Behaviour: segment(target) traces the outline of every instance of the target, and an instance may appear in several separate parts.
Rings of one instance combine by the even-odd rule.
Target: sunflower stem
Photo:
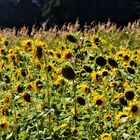
[[[14,120],[15,128],[12,130],[15,132],[12,132],[16,135],[14,135],[14,139],[17,140],[18,139],[17,128],[16,114],[16,109],[15,111],[16,106],[15,108],[14,98],[14,94],[12,93],[13,98],[12,96],[13,100],[12,101],[12,105],[14,113]]]
[[[37,125],[37,132],[39,135],[39,126],[38,121],[39,123],[38,118],[37,108],[35,102],[32,100],[31,102],[34,107],[36,115]],[[37,134],[37,136],[38,136],[38,135]]]
[[[48,116],[48,123],[49,135],[51,138],[51,119],[50,112],[51,104],[50,100],[51,102],[50,97],[50,93],[48,88],[47,90],[47,94],[48,98],[47,96],[48,100],[48,107],[49,111]],[[48,60],[46,60],[46,74],[47,84],[48,86],[49,80],[49,74],[47,64],[48,64]]]
[[[73,82],[73,86],[74,98],[74,114],[76,118],[77,114],[77,109],[76,105],[77,105],[76,99],[77,99],[76,91],[76,87],[74,86],[76,86],[74,82],[74,79]],[[76,127],[77,125],[76,120],[75,118],[75,122],[74,126]]]

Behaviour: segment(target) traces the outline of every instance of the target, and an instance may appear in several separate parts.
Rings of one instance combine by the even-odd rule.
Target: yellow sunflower
[[[111,134],[105,133],[104,133],[100,136],[100,140],[112,140],[112,138]]]
[[[6,118],[7,117],[3,117],[0,122],[0,131],[3,131],[7,129],[9,125],[9,123]]]
[[[9,106],[11,102],[12,98],[12,94],[11,93],[8,93],[4,94],[3,100],[3,104],[7,106]]]
[[[93,103],[95,106],[96,107],[101,107],[105,106],[106,98],[102,95],[95,95],[93,98]]]
[[[94,71],[91,73],[92,82],[93,81],[95,85],[99,83],[100,79],[100,76],[98,72]]]
[[[123,112],[119,112],[116,116],[115,118],[115,122],[114,126],[116,127],[120,124],[123,124],[127,122],[128,121],[129,113],[130,112],[124,111]]]
[[[63,54],[62,59],[65,60],[70,60],[72,58],[73,54],[71,49],[68,49],[64,51]]]
[[[140,102],[136,101],[132,101],[134,102],[130,102],[129,107],[129,112],[132,117],[136,117],[140,115]]]

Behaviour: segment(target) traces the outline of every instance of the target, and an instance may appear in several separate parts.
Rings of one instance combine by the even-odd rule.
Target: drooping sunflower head
[[[41,46],[37,46],[35,52],[36,57],[39,59],[42,57],[43,53],[43,48]]]
[[[107,62],[105,58],[102,56],[98,56],[96,59],[96,64],[100,66],[105,66]]]
[[[65,78],[69,80],[74,80],[75,78],[75,73],[72,67],[68,65],[66,65],[62,67],[62,71],[61,72],[64,78]]]
[[[66,39],[72,43],[78,43],[78,41],[76,37],[70,34],[67,34],[66,37]]]
[[[23,94],[23,99],[27,102],[31,102],[31,98],[30,94],[26,93]]]

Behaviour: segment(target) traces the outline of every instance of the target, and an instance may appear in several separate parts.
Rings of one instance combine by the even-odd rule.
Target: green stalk
[[[51,104],[50,100],[51,102],[50,98],[50,94],[49,89],[47,89],[48,103],[48,107],[49,111],[48,116],[48,123],[49,135],[51,138],[51,119],[50,112]],[[46,73],[47,85],[49,82],[49,78],[48,80],[49,76],[47,65],[48,61],[46,59],[46,66],[47,70],[46,68]]]
[[[76,98],[77,100],[76,89],[75,84],[73,79],[73,86],[74,98],[74,114],[76,118],[77,114],[77,109],[76,104],[77,106],[77,102]],[[75,128],[77,126],[76,119],[74,124]]]

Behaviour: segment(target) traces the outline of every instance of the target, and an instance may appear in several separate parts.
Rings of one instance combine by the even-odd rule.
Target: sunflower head
[[[112,138],[111,134],[105,133],[100,136],[100,140],[112,140]]]
[[[129,111],[132,117],[137,116],[139,116],[140,114],[140,103],[136,101],[137,102],[131,102],[129,105]]]
[[[93,80],[94,84],[98,84],[100,80],[100,76],[98,72],[93,71],[91,74],[92,82]]]
[[[66,65],[62,67],[62,71],[61,72],[64,78],[65,78],[69,80],[74,80],[75,78],[75,73],[72,67],[68,65]]]
[[[123,111],[124,112],[120,112],[116,115],[115,120],[115,126],[117,126],[121,124],[123,124],[127,122],[129,116],[129,112]]]
[[[68,60],[72,58],[73,54],[71,50],[69,49],[68,49],[64,51],[64,55],[62,56],[64,60]]]
[[[134,98],[134,92],[131,90],[129,90],[125,92],[125,98],[128,100],[133,100]]]
[[[12,98],[12,94],[10,93],[6,93],[4,96],[3,100],[3,104],[6,105],[10,105]]]
[[[27,102],[31,102],[31,97],[28,93],[24,93],[23,95],[23,99]]]
[[[43,54],[43,50],[41,46],[37,46],[36,49],[36,55],[39,60],[41,58]]]
[[[78,43],[78,39],[77,41],[76,37],[72,36],[74,35],[69,34],[67,36],[66,34],[66,39],[72,43]]]
[[[94,99],[93,97],[93,102],[95,107],[103,107],[105,104],[106,99],[105,98],[103,95],[95,95]]]
[[[9,123],[8,122],[6,118],[7,117],[3,117],[1,121],[0,122],[0,130],[3,131],[8,128]]]
[[[96,59],[96,64],[100,66],[102,66],[106,65],[106,61],[107,62],[105,58],[102,56],[98,56]]]

